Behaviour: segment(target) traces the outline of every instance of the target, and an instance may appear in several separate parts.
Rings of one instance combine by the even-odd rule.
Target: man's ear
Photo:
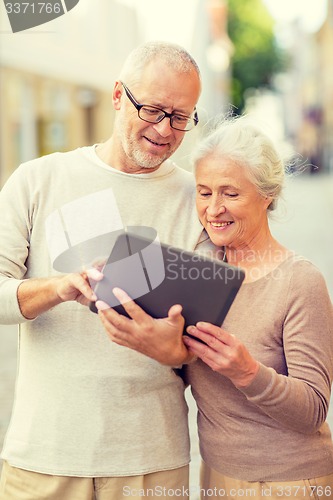
[[[123,93],[123,90],[122,85],[120,81],[116,81],[114,87],[113,91],[112,98],[113,105],[115,110],[119,110],[121,106],[121,97]]]

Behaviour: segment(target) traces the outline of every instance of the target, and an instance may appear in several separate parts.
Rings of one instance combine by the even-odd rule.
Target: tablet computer
[[[120,313],[128,315],[112,292],[113,287],[118,287],[122,289],[140,306],[150,315],[156,318],[166,317],[170,306],[181,303],[186,326],[195,324],[199,321],[207,321],[220,327],[241,285],[245,275],[243,271],[224,262],[201,256],[195,253],[185,251],[159,242],[156,233],[148,238],[138,234],[126,232],[118,237],[110,255],[102,270],[104,278],[94,286],[94,290],[99,300],[104,301]],[[91,303],[90,308],[93,312],[97,312],[95,304]]]

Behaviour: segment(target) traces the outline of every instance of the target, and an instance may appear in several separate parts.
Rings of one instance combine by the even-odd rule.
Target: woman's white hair
[[[272,140],[247,116],[233,117],[224,119],[200,142],[191,155],[192,163],[195,169],[197,164],[209,156],[218,156],[222,163],[224,159],[233,161],[243,167],[246,171],[250,179],[256,187],[260,195],[272,197],[273,199],[267,210],[274,210],[276,207],[276,203],[282,191],[285,178],[285,163],[282,157],[278,152]]]

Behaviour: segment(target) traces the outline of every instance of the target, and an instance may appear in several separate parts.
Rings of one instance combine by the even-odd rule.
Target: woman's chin
[[[211,231],[208,231],[208,233],[209,237],[213,244],[219,247],[222,247],[226,245],[226,238],[225,238],[221,235],[214,233],[216,232],[212,233]]]

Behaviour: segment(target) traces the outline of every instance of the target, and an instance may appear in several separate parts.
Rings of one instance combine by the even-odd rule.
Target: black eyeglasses
[[[178,130],[184,132],[189,131],[195,127],[198,123],[199,119],[198,118],[197,111],[195,110],[192,118],[184,115],[178,114],[171,114],[157,107],[138,103],[131,92],[123,82],[120,82],[123,86],[127,96],[138,112],[138,116],[140,119],[149,123],[158,123],[162,121],[166,117],[170,119],[170,125],[173,129]]]

